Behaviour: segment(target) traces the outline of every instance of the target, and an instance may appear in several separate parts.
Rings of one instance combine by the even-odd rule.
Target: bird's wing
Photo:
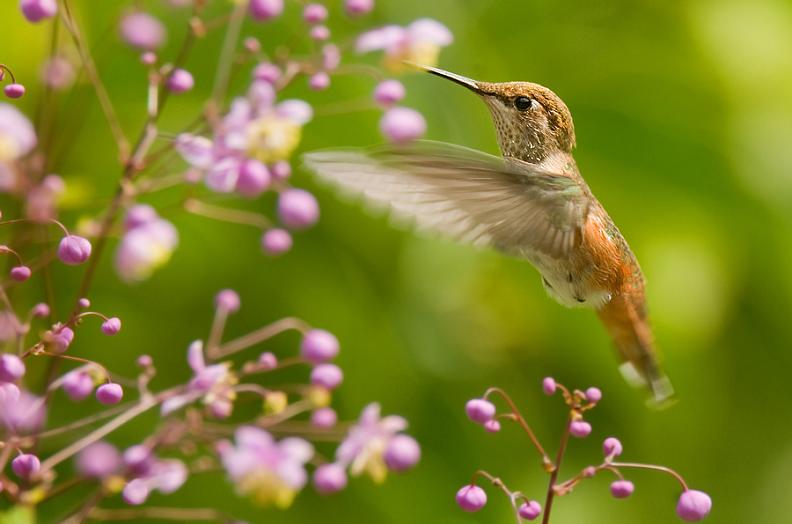
[[[319,151],[305,155],[305,164],[321,178],[339,187],[342,191],[361,196],[376,206],[389,208],[395,217],[410,219],[420,229],[431,231],[477,246],[491,246],[509,253],[518,253],[526,248],[537,250],[556,258],[565,256],[580,243],[591,200],[587,190],[570,177],[517,160],[507,160],[471,149],[438,142],[419,141],[410,145],[377,147],[372,149]]]

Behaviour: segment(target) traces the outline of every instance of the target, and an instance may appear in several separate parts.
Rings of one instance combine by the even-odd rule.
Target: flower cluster
[[[399,105],[407,95],[404,86],[358,55],[382,49],[391,73],[402,72],[401,59],[434,63],[440,48],[452,42],[450,31],[437,21],[419,20],[404,28],[355,29],[352,46],[343,44],[349,37],[334,38],[333,23],[343,15],[358,23],[375,8],[374,0],[345,0],[338,16],[322,3],[300,3],[298,14],[281,0],[245,0],[221,5],[199,0],[168,0],[172,16],[159,18],[138,1],[120,11],[110,34],[138,57],[141,64],[126,73],[146,80],[139,98],[145,109],[143,127],[133,136],[122,124],[93,43],[81,22],[88,1],[20,0],[20,23],[51,24],[49,52],[40,69],[40,87],[0,63],[5,102],[0,102],[0,192],[14,217],[0,216],[0,253],[9,262],[0,289],[0,495],[13,505],[35,508],[66,492],[82,502],[64,521],[113,520],[124,515],[157,517],[155,507],[145,513],[101,507],[106,499],[120,498],[132,507],[145,504],[153,493],[171,494],[196,475],[223,469],[239,493],[260,504],[287,507],[309,483],[322,495],[341,491],[353,476],[365,475],[380,483],[389,472],[404,472],[418,463],[421,451],[402,417],[381,415],[378,403],[365,404],[357,422],[341,422],[330,403],[345,374],[334,361],[340,350],[336,336],[293,318],[282,319],[231,341],[222,340],[226,322],[242,305],[236,291],[224,290],[215,297],[215,315],[206,338],[187,344],[186,364],[191,376],[182,383],[154,388],[161,370],[150,355],[138,355],[133,370],[120,374],[83,354],[87,328],[111,337],[122,332],[122,320],[89,300],[108,252],[114,251],[113,268],[122,281],[132,283],[150,278],[174,256],[179,244],[178,211],[258,229],[263,253],[274,256],[291,250],[295,234],[316,225],[321,213],[315,196],[295,184],[292,172],[297,152],[312,122],[324,115],[361,109],[381,112],[380,129],[386,141],[407,142],[425,134],[426,122],[418,111]],[[83,147],[82,155],[93,155],[60,114],[74,88],[90,85],[116,149],[119,165],[116,189],[105,201],[91,184],[75,184],[60,162],[66,149]],[[372,91],[361,100],[334,100],[323,104],[291,92],[299,81],[328,101],[337,75],[359,75]],[[285,331],[297,331],[302,338],[293,356],[264,351],[244,361],[241,355]],[[222,44],[210,79],[190,67],[194,54],[208,60],[201,41],[212,32],[222,33]],[[164,116],[170,100],[197,96],[208,95],[184,121]],[[158,423],[141,429],[133,443],[115,432],[149,411],[159,413]],[[276,35],[279,22],[289,39],[264,49],[256,34]],[[36,96],[35,120],[24,114],[13,102],[23,96]],[[62,404],[83,403],[85,418],[63,416]],[[240,92],[231,92],[233,78],[247,79]],[[89,496],[77,488],[92,485]]]
[[[578,484],[601,473],[608,473],[617,477],[610,485],[610,493],[614,498],[621,499],[629,497],[634,491],[634,484],[624,477],[624,470],[643,469],[667,473],[679,483],[681,491],[676,508],[677,515],[684,521],[693,522],[703,520],[710,512],[713,503],[707,493],[691,489],[681,475],[669,468],[658,465],[617,461],[623,452],[622,443],[615,437],[607,437],[602,444],[603,458],[601,463],[586,467],[576,475],[565,481],[558,480],[560,468],[570,437],[582,439],[592,434],[592,425],[584,419],[586,412],[596,407],[602,398],[602,391],[596,387],[572,391],[548,376],[542,383],[542,390],[550,397],[560,392],[568,409],[567,425],[564,429],[556,458],[552,460],[540,443],[533,431],[508,394],[499,388],[489,388],[481,398],[470,399],[464,408],[469,419],[493,434],[501,430],[501,421],[514,421],[527,435],[532,445],[541,456],[544,470],[550,475],[543,509],[539,501],[531,499],[520,491],[513,491],[500,479],[483,470],[476,471],[471,482],[458,490],[456,500],[459,507],[468,512],[479,511],[487,504],[487,494],[476,482],[480,479],[484,479],[503,492],[511,503],[518,524],[526,520],[532,521],[543,515],[543,524],[548,524],[554,499],[571,493]],[[508,408],[501,413],[492,401],[492,397],[499,397]]]

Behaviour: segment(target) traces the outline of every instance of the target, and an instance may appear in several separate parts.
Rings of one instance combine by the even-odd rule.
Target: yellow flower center
[[[301,137],[301,126],[290,119],[278,116],[270,115],[261,118],[250,123],[247,128],[247,135],[248,141],[247,148],[250,155],[262,162],[269,163],[288,159],[300,143]]]

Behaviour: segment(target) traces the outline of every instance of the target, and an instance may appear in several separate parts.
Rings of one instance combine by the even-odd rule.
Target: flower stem
[[[269,339],[287,330],[297,330],[303,332],[307,331],[309,327],[305,322],[299,319],[291,317],[287,317],[270,324],[248,334],[237,338],[220,346],[212,351],[210,350],[208,355],[211,359],[216,360],[225,357]]]
[[[555,495],[554,487],[558,477],[561,463],[569,440],[570,432],[569,428],[572,421],[572,413],[570,413],[562,435],[553,470],[551,473],[548,485],[542,524],[549,524],[552,506]]]

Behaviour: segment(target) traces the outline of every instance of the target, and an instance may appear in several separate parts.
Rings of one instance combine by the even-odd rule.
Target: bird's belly
[[[612,294],[605,286],[598,284],[592,275],[598,272],[592,263],[574,263],[569,260],[562,260],[554,259],[538,253],[528,256],[529,261],[538,269],[542,276],[542,281],[546,291],[549,295],[562,305],[572,308],[581,307],[589,307],[598,309],[611,300]]]

